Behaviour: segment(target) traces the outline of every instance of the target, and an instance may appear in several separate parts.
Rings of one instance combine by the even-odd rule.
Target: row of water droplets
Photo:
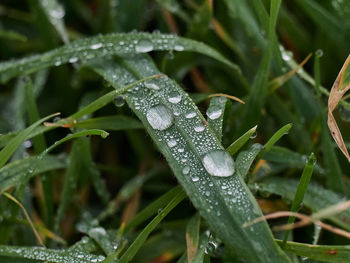
[[[105,257],[101,255],[96,255],[88,254],[81,252],[70,252],[62,250],[58,250],[46,249],[43,247],[16,247],[0,246],[0,254],[12,255],[16,257],[21,257],[29,259],[41,260],[46,261],[52,262],[73,263],[84,263],[88,262],[95,263],[103,261]]]
[[[58,66],[67,63],[75,63],[81,60],[90,60],[95,58],[104,57],[116,54],[120,55],[125,54],[145,53],[157,50],[165,50],[184,51],[185,47],[177,36],[170,34],[148,33],[141,33],[133,32],[131,33],[124,33],[104,35],[105,36],[100,35],[92,38],[81,39],[41,55],[33,55],[33,56],[18,60],[14,64],[14,61],[5,62],[0,64],[1,79],[7,79],[7,75],[11,76],[16,75],[18,71],[25,72],[28,70],[35,68],[45,68],[53,65]]]

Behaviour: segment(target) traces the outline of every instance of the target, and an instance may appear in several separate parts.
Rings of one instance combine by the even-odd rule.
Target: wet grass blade
[[[232,155],[233,155],[240,150],[249,139],[256,134],[256,132],[257,126],[254,126],[254,127],[250,129],[235,141],[229,146],[228,146],[226,150]]]
[[[1,167],[8,161],[11,156],[16,150],[29,136],[35,128],[45,121],[53,117],[59,115],[56,113],[41,119],[22,131],[15,137],[9,141],[9,142],[0,152],[0,167]]]
[[[0,256],[8,256],[16,258],[32,259],[36,260],[52,262],[56,263],[73,262],[78,263],[97,262],[101,262],[105,257],[86,253],[81,251],[78,253],[62,250],[46,249],[42,247],[30,247],[10,246],[0,245]]]
[[[224,113],[226,105],[227,99],[224,97],[214,97],[210,99],[210,104],[206,112],[207,114],[207,120],[208,124],[214,132],[221,143],[222,137],[222,132],[224,117]]]
[[[305,166],[302,174],[295,194],[294,199],[292,203],[291,212],[297,212],[304,199],[308,186],[310,182],[313,170],[314,165],[316,161],[315,157],[313,153],[310,154],[308,161]],[[284,247],[287,241],[290,231],[291,230],[286,230],[283,241],[282,247]],[[290,224],[294,223],[295,219],[295,217],[289,217],[288,220],[288,224]]]
[[[121,130],[138,129],[142,129],[143,127],[141,123],[137,120],[134,118],[126,116],[122,116],[118,115],[116,116],[107,116],[95,118],[92,118],[85,120],[78,121],[75,123],[71,126],[77,128],[92,129],[90,128],[99,129],[117,131]]]
[[[249,169],[251,166],[256,157],[261,151],[264,147],[260,144],[256,143],[257,144],[254,144],[246,150],[240,152],[237,157],[236,159],[236,163],[237,171],[242,178],[247,182],[248,178],[247,179]]]
[[[204,118],[186,93],[172,80],[165,76],[139,85],[125,94],[125,99],[131,109],[136,113],[160,151],[164,154],[171,168],[196,208],[200,211],[202,216],[231,250],[245,258],[249,257],[253,261],[260,262],[271,261],[271,257],[280,262],[289,262],[288,258],[278,249],[272,238],[271,232],[265,222],[260,223],[249,230],[241,228],[248,218],[252,219],[261,215],[257,204],[240,176],[223,177],[213,176],[203,167],[202,157],[211,152],[221,152],[228,158],[218,140],[211,130],[203,124]],[[123,79],[112,78],[116,74],[134,81],[152,75],[159,74],[159,72],[147,57],[135,56],[137,57],[120,59],[120,64],[94,62],[91,67],[113,85],[117,90],[124,86]],[[152,116],[158,112],[165,119],[161,122],[153,122]],[[172,103],[170,98],[175,94],[182,97],[179,103]],[[214,210],[207,208],[211,206],[212,199],[218,202]],[[164,128],[161,124],[160,129],[156,129],[158,123],[168,123]],[[262,249],[255,253],[257,246]],[[236,203],[239,198],[240,206]],[[234,200],[231,194],[235,195]],[[185,163],[180,162],[185,159]]]
[[[80,60],[87,60],[99,57],[104,57],[116,54],[120,55],[134,53],[143,53],[153,51],[165,51],[169,50],[182,51],[191,51],[200,53],[222,62],[240,74],[240,70],[238,66],[230,62],[214,49],[200,42],[172,35],[160,34],[138,33],[118,34],[116,33],[103,36],[98,36],[90,38],[80,39],[64,46],[45,53],[17,60],[0,63],[0,82],[4,83],[15,76],[32,73],[41,69],[53,66],[68,63],[74,63]]]
[[[46,172],[52,170],[61,169],[66,167],[66,162],[64,158],[60,158],[48,155],[47,155],[40,159],[39,160],[36,156],[14,161],[6,165],[0,169],[0,192],[2,192],[22,181],[27,177],[27,173],[30,168],[35,167],[36,168],[31,175],[34,176],[38,174]]]
[[[301,256],[309,258],[315,260],[319,260],[323,262],[340,263],[347,263],[350,257],[350,246],[335,246],[317,245],[313,245],[301,243],[293,242],[287,242],[284,248],[284,250],[295,254]],[[283,241],[276,240],[281,245]]]

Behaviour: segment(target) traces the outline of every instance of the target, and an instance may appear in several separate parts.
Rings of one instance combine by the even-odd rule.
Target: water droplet
[[[23,143],[25,148],[31,148],[32,147],[32,143],[31,140],[25,140],[27,141],[23,141],[25,142]]]
[[[210,191],[206,191],[205,194],[208,198],[210,195]]]
[[[184,152],[184,148],[180,148],[179,147],[178,152]]]
[[[141,53],[145,53],[149,52],[153,50],[153,46],[152,42],[146,39],[142,40],[137,44],[135,48],[136,52]]]
[[[291,51],[287,51],[285,49],[282,53],[282,58],[284,61],[288,61],[293,57],[293,53]]]
[[[78,61],[78,58],[76,57],[72,57],[69,59],[69,63],[74,63]]]
[[[182,171],[184,175],[187,175],[190,171],[190,167],[189,166],[185,166]]]
[[[203,159],[202,157],[202,162],[204,167],[209,174],[213,176],[226,177],[233,175],[235,170],[234,167],[234,162],[230,155],[225,151],[223,150],[214,150],[204,155]]]
[[[54,65],[56,66],[60,66],[62,62],[59,60],[55,62]]]
[[[154,90],[158,90],[161,88],[156,84],[151,82],[147,82],[144,84],[146,88]]]
[[[193,182],[195,182],[199,181],[199,177],[197,176],[193,176],[192,179]]]
[[[181,45],[178,44],[174,46],[174,50],[177,51],[183,51],[184,49],[185,48]]]
[[[318,49],[317,51],[316,49],[315,55],[319,58],[323,56],[323,50],[322,49]]]
[[[102,43],[96,43],[98,44],[94,44],[89,47],[93,50],[94,50],[98,49],[102,47]]]
[[[257,136],[257,132],[255,131],[252,135],[251,133],[250,139],[255,139]]]
[[[114,105],[118,107],[121,107],[125,105],[125,101],[123,96],[121,95],[117,96],[113,101]]]
[[[55,8],[50,10],[50,14],[53,18],[60,19],[64,17],[65,15],[65,11],[62,6],[63,5],[58,4]]]
[[[176,140],[172,139],[167,142],[167,143],[170,148],[171,148],[177,145],[177,144]]]
[[[218,118],[222,115],[222,110],[221,108],[217,106],[212,106],[214,107],[209,107],[206,113],[207,113],[208,118],[211,118],[209,119],[214,120]]]
[[[181,94],[175,91],[174,91],[170,93],[169,96],[168,101],[171,103],[176,104],[180,102],[182,98]]]
[[[189,119],[195,117],[196,115],[197,114],[193,111],[194,112],[190,112],[185,115],[185,118]]]
[[[203,124],[200,124],[196,126],[195,125],[194,129],[196,132],[200,132],[204,131],[205,127]]]
[[[146,117],[149,123],[152,127],[153,129],[158,130],[164,130],[168,128],[173,124],[174,120],[173,114],[171,112],[168,108],[163,105],[159,104],[155,106],[154,106],[147,111]]]

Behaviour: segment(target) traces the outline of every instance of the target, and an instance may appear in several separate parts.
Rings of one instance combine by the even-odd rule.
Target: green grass
[[[349,52],[350,38],[350,2],[333,0],[320,1],[308,0],[293,1],[269,0],[230,1],[190,0],[97,0],[87,1],[29,0],[24,4],[20,1],[5,1],[0,4],[0,104],[0,262],[206,262],[348,262],[350,251],[349,240],[337,234],[311,226],[280,232],[273,231],[275,226],[298,221],[293,217],[247,224],[257,218],[275,211],[288,211],[311,215],[343,201],[349,197],[348,163],[330,135],[327,125],[327,101],[330,89]],[[334,113],[346,144],[349,140],[349,105],[345,96]],[[322,214],[322,221],[350,232],[350,213],[346,210],[335,214]],[[276,79],[294,70],[310,52],[314,56],[290,78],[277,86]],[[10,196],[23,205],[45,245],[40,247],[32,228],[20,206],[6,198]],[[242,99],[246,105],[229,99],[230,95]],[[209,96],[220,93],[228,96]]]

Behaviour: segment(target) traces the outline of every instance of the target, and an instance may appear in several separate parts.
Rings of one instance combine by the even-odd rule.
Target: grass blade
[[[251,146],[248,150],[242,151],[241,151],[237,157],[236,162],[237,171],[242,178],[247,182],[248,180],[247,176],[248,174],[249,169],[256,157],[261,151],[264,147],[260,144],[256,143]]]
[[[59,115],[56,113],[41,119],[22,131],[7,144],[0,152],[0,168],[8,161],[11,156],[15,151],[29,136],[35,128],[45,121],[53,117]]]
[[[217,139],[202,122],[204,118],[186,93],[174,82],[166,77],[151,80],[152,88],[147,88],[147,83],[136,87],[125,94],[126,101],[142,122],[148,132],[160,150],[166,157],[174,173],[195,206],[206,220],[230,249],[245,258],[249,257],[253,261],[259,262],[270,261],[273,257],[276,261],[288,262],[288,258],[278,250],[272,239],[271,233],[266,223],[261,222],[258,227],[253,226],[254,230],[243,229],[242,226],[248,217],[253,218],[260,216],[259,208],[240,176],[224,177],[212,176],[203,166],[202,159],[208,152],[224,151]],[[124,85],[123,80],[113,78],[113,73],[130,79],[138,79],[160,73],[147,57],[138,56],[133,58],[120,60],[123,67],[117,64],[108,63],[91,65],[94,70],[100,74],[117,89]],[[161,117],[165,114],[166,119],[162,123],[160,130],[152,128],[157,126],[158,122],[153,122],[147,114],[151,110],[153,117],[159,109]],[[174,91],[182,96],[181,103],[173,103],[167,99]],[[208,209],[211,205],[212,200],[217,200],[218,204],[214,210]],[[236,197],[241,201],[239,206],[235,199],[229,194],[236,193]],[[172,135],[177,145],[170,147],[175,144],[165,135]],[[262,249],[257,253],[251,253],[257,249],[256,241]],[[165,105],[155,111],[150,109],[158,105]],[[181,159],[188,160],[185,164],[181,163]],[[256,237],[251,238],[252,232]],[[197,132],[198,128],[204,126]],[[263,253],[269,251],[268,255]]]
[[[141,33],[117,34],[116,33],[103,36],[99,36],[90,38],[80,39],[64,46],[45,53],[14,61],[0,63],[0,82],[4,83],[15,76],[32,73],[41,69],[57,65],[76,62],[79,60],[87,60],[99,57],[104,57],[116,54],[120,55],[134,53],[143,53],[153,51],[175,50],[176,51],[190,51],[197,52],[218,60],[240,73],[238,66],[230,62],[214,49],[200,42],[194,40],[178,37],[173,35]]]
[[[240,150],[243,146],[250,138],[256,134],[257,125],[250,129],[235,141],[229,146],[228,146],[226,150],[232,155],[233,155]]]
[[[283,250],[293,253],[297,255],[306,257],[315,260],[319,260],[323,262],[341,263],[345,263],[349,261],[350,255],[350,250],[349,246],[337,246],[315,245],[311,245],[302,243],[292,242],[287,242]],[[282,241],[277,240],[278,244],[282,245]]]
[[[302,174],[295,194],[294,199],[292,203],[291,212],[297,212],[299,208],[299,207],[303,201],[306,192],[311,179],[312,174],[314,165],[316,161],[315,157],[313,153],[311,153]],[[284,237],[282,247],[284,247],[287,241],[290,231],[291,230],[287,230],[284,235]],[[295,217],[289,217],[288,220],[288,224],[290,224],[294,223],[295,219]]]
[[[274,144],[284,135],[288,133],[292,126],[292,124],[286,124],[275,133],[268,141],[264,146],[264,151],[269,151]]]
[[[224,113],[226,105],[227,99],[224,97],[214,97],[210,99],[210,104],[206,112],[207,116],[207,121],[209,125],[216,135],[220,142],[221,142],[222,138],[222,132],[224,117]]]
[[[143,127],[141,123],[137,120],[133,118],[126,116],[116,115],[118,116],[107,116],[95,118],[91,118],[86,120],[77,121],[76,123],[73,123],[72,127],[77,128],[91,129],[92,128],[97,129],[110,130],[117,131],[121,130],[138,129],[142,129]]]

